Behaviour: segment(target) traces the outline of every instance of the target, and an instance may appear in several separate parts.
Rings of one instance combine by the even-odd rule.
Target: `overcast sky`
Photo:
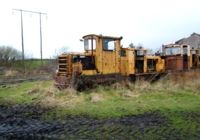
[[[43,46],[44,57],[48,58],[54,55],[56,49],[58,50],[64,46],[69,48],[69,51],[83,51],[83,44],[79,41],[83,35],[93,33],[114,36],[123,36],[123,46],[125,47],[132,42],[136,45],[140,43],[145,47],[156,49],[160,48],[162,44],[170,43],[187,36],[194,32],[200,33],[200,0],[4,0],[0,0],[0,45],[9,45],[21,50],[21,40],[20,17],[20,13],[12,10],[13,8],[43,12],[48,14],[47,17],[42,15]],[[24,25],[24,42],[25,52],[33,57],[40,57],[39,19],[39,16],[35,14],[23,13]]]

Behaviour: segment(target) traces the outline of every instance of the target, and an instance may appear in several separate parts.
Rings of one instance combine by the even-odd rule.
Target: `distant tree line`
[[[134,48],[139,49],[144,48],[142,43],[137,44],[139,45],[133,45],[135,44],[131,43],[129,45],[130,48]],[[155,50],[151,49],[147,49],[147,54],[151,55],[155,55]]]
[[[140,42],[138,45],[135,45],[131,42],[129,45],[130,48],[143,48],[143,46]]]
[[[9,64],[10,62],[14,62],[14,61],[22,59],[21,58],[21,52],[14,48],[10,46],[0,46],[0,64]]]

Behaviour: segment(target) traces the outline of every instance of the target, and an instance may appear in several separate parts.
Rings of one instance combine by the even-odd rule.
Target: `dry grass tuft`
[[[71,108],[75,107],[78,103],[82,102],[84,99],[82,95],[78,95],[76,94],[77,92],[72,89],[69,88],[62,91],[53,90],[55,91],[51,90],[46,90],[45,94],[42,98],[39,104],[46,107],[58,107]]]
[[[104,99],[103,95],[98,93],[95,93],[91,95],[90,100],[90,101],[96,103],[94,102],[99,102],[104,100]]]
[[[47,91],[45,94],[45,96],[54,96],[54,92],[50,91]]]
[[[40,89],[38,88],[34,88],[30,90],[26,93],[30,95],[36,94],[40,92]]]
[[[198,70],[194,70],[196,71],[184,72],[180,72],[168,74],[168,75],[154,83],[151,83],[147,81],[141,79],[137,79],[136,82],[132,83],[128,81],[120,82],[122,83],[117,83],[112,85],[112,88],[116,89],[124,96],[132,96],[132,94],[135,95],[152,92],[163,92],[167,91],[168,92],[180,90],[189,90],[196,93],[200,93],[200,71]],[[126,92],[131,92],[127,94],[126,95]],[[120,92],[122,91],[125,92],[125,93]]]
[[[65,89],[65,92],[69,94],[77,94],[77,91],[73,88],[72,88],[69,87]]]
[[[14,70],[6,70],[4,75],[7,77],[13,77],[18,75],[20,73],[18,71]]]
[[[114,89],[118,89],[124,86],[123,85],[123,84],[119,82],[117,82],[113,84],[110,86]]]
[[[53,84],[44,88],[42,84],[36,86],[32,88],[33,89],[27,92],[30,94],[35,94],[39,93],[39,94],[42,98],[40,102],[41,105],[49,107],[59,107],[72,108],[77,106],[78,105],[88,101],[92,103],[94,103],[103,102],[109,100],[111,98],[120,98],[131,99],[136,98],[143,94],[150,93],[175,93],[180,90],[185,90],[185,89],[196,93],[200,93],[200,73],[192,72],[187,72],[183,73],[177,73],[169,75],[166,79],[162,79],[154,83],[153,84],[143,80],[138,80],[134,83],[127,81],[122,82],[113,84],[110,88],[99,87],[91,91],[82,92],[78,92],[72,88],[68,88],[64,90],[61,91],[54,87]]]
[[[129,90],[122,90],[120,94],[121,94],[122,97],[128,98],[132,98],[139,97],[141,94],[138,93],[138,91],[134,90],[133,91]]]
[[[135,84],[135,89],[141,91],[148,91],[151,87],[151,86],[150,82],[142,80],[137,80]]]
[[[174,73],[169,74],[166,79],[162,79],[158,81],[154,84],[152,86],[153,90],[161,91],[166,90],[170,91],[175,90],[190,90],[194,92],[198,92],[199,94],[200,88],[200,71],[198,70],[195,71]]]

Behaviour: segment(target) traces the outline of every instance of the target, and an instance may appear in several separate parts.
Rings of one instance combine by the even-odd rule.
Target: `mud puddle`
[[[38,106],[21,105],[15,106],[10,106],[0,105],[0,139],[21,139],[19,140],[26,139],[32,140],[39,139],[148,139],[152,134],[156,134],[154,139],[164,138],[168,139],[172,138],[169,134],[175,131],[168,127],[170,123],[168,119],[163,116],[158,112],[145,113],[140,115],[129,116],[120,118],[106,119],[98,119],[81,116],[73,117],[69,117],[69,116],[62,120],[56,120],[47,122],[42,119],[43,114],[51,109],[45,109]],[[195,137],[200,138],[198,135]],[[176,136],[176,133],[173,134]]]

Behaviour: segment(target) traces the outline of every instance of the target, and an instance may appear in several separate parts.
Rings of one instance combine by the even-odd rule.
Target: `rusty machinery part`
[[[64,89],[68,87],[71,87],[71,78],[70,77],[62,76],[55,76],[54,79],[55,83],[53,84],[59,89]]]
[[[77,75],[72,78],[63,76],[57,76],[55,79],[55,86],[61,90],[67,88],[73,88],[77,90],[78,91],[83,91],[85,90],[94,88],[100,85],[103,86],[108,86],[118,82],[127,81],[132,81],[143,80],[151,82],[153,82],[165,76],[166,74],[167,73],[160,74],[156,73],[152,73],[150,74],[132,75],[128,77],[117,74],[101,75],[90,75],[92,76]]]
[[[55,79],[55,86],[61,90],[70,87],[68,88],[73,88],[77,90],[78,91],[82,91],[87,89],[91,89],[97,87],[98,85],[107,86],[108,86],[114,83],[122,81],[127,79],[127,77],[119,75],[120,74],[111,74],[107,75],[90,75],[92,76],[77,75],[72,78],[70,77],[61,76],[57,76],[53,79]]]
[[[101,75],[85,76],[81,76],[81,74],[78,78],[78,79],[74,85],[76,86],[75,88],[79,91],[80,91],[93,88],[97,87],[99,85],[104,86],[108,86],[114,83],[119,82],[126,79],[126,77],[116,74],[109,74],[105,75]]]
[[[157,73],[146,73],[148,74],[140,73],[142,74],[137,74],[133,76],[132,75],[132,79],[131,77],[132,81],[144,80],[145,81],[149,82],[153,82],[161,78],[164,73],[163,74]]]

